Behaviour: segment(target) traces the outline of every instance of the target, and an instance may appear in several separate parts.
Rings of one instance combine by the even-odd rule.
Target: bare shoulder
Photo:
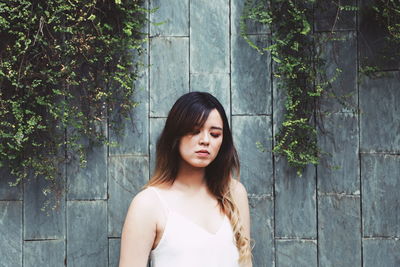
[[[145,266],[147,262],[149,254],[153,245],[156,234],[157,224],[157,202],[154,200],[158,197],[151,189],[147,188],[137,193],[133,198],[128,209],[121,236],[121,241],[120,266]]]
[[[235,179],[231,179],[231,191],[233,200],[236,204],[239,211],[240,217],[244,227],[245,231],[245,235],[249,238],[250,238],[250,215],[249,204],[248,195],[245,186],[239,181]]]
[[[153,200],[157,197],[156,196],[152,189],[148,187],[149,188],[146,188],[137,193],[133,199],[132,202],[142,204],[151,204],[151,200]]]
[[[129,207],[128,215],[131,213],[136,214],[140,214],[142,218],[144,218],[154,220],[157,218],[158,205],[156,205],[157,201],[157,197],[155,193],[152,189],[148,188],[145,188],[135,195],[132,200]]]
[[[245,187],[241,182],[237,180],[232,178],[231,181],[231,188],[232,196],[236,199],[241,199],[246,198],[247,200],[247,191]]]

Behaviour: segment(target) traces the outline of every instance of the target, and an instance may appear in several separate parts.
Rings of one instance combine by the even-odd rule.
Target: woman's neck
[[[200,168],[194,167],[190,165],[184,161],[182,161],[180,165],[178,173],[174,183],[176,184],[176,186],[181,188],[181,189],[193,191],[197,191],[206,187],[206,183],[204,175],[205,175],[205,168]]]

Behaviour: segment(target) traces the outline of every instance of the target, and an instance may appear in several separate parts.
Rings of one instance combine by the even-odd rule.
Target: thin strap
[[[156,194],[162,204],[163,207],[166,212],[167,215],[169,213],[169,209],[167,204],[161,196],[157,189],[155,187],[151,186],[148,188],[151,188]]]

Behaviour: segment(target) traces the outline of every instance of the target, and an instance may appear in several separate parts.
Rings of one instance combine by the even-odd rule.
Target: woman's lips
[[[208,157],[209,156],[209,152],[206,150],[199,150],[201,151],[196,151],[196,154],[201,157]]]

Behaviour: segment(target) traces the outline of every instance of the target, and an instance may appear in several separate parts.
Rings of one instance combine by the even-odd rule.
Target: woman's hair
[[[156,162],[154,174],[147,184],[144,187],[167,183],[172,184],[175,180],[178,173],[181,157],[179,151],[179,144],[182,137],[190,133],[195,129],[203,126],[208,117],[210,112],[215,109],[219,112],[223,122],[223,138],[221,146],[217,156],[205,169],[205,177],[207,186],[210,192],[216,197],[221,209],[230,219],[240,256],[239,261],[244,262],[251,259],[251,254],[250,241],[244,234],[244,228],[240,221],[239,211],[232,197],[231,190],[231,180],[233,176],[239,177],[240,166],[237,152],[234,146],[233,141],[226,114],[222,105],[215,97],[208,93],[202,92],[191,92],[181,96],[175,103],[171,109],[168,115],[165,126],[157,142],[156,151]]]

